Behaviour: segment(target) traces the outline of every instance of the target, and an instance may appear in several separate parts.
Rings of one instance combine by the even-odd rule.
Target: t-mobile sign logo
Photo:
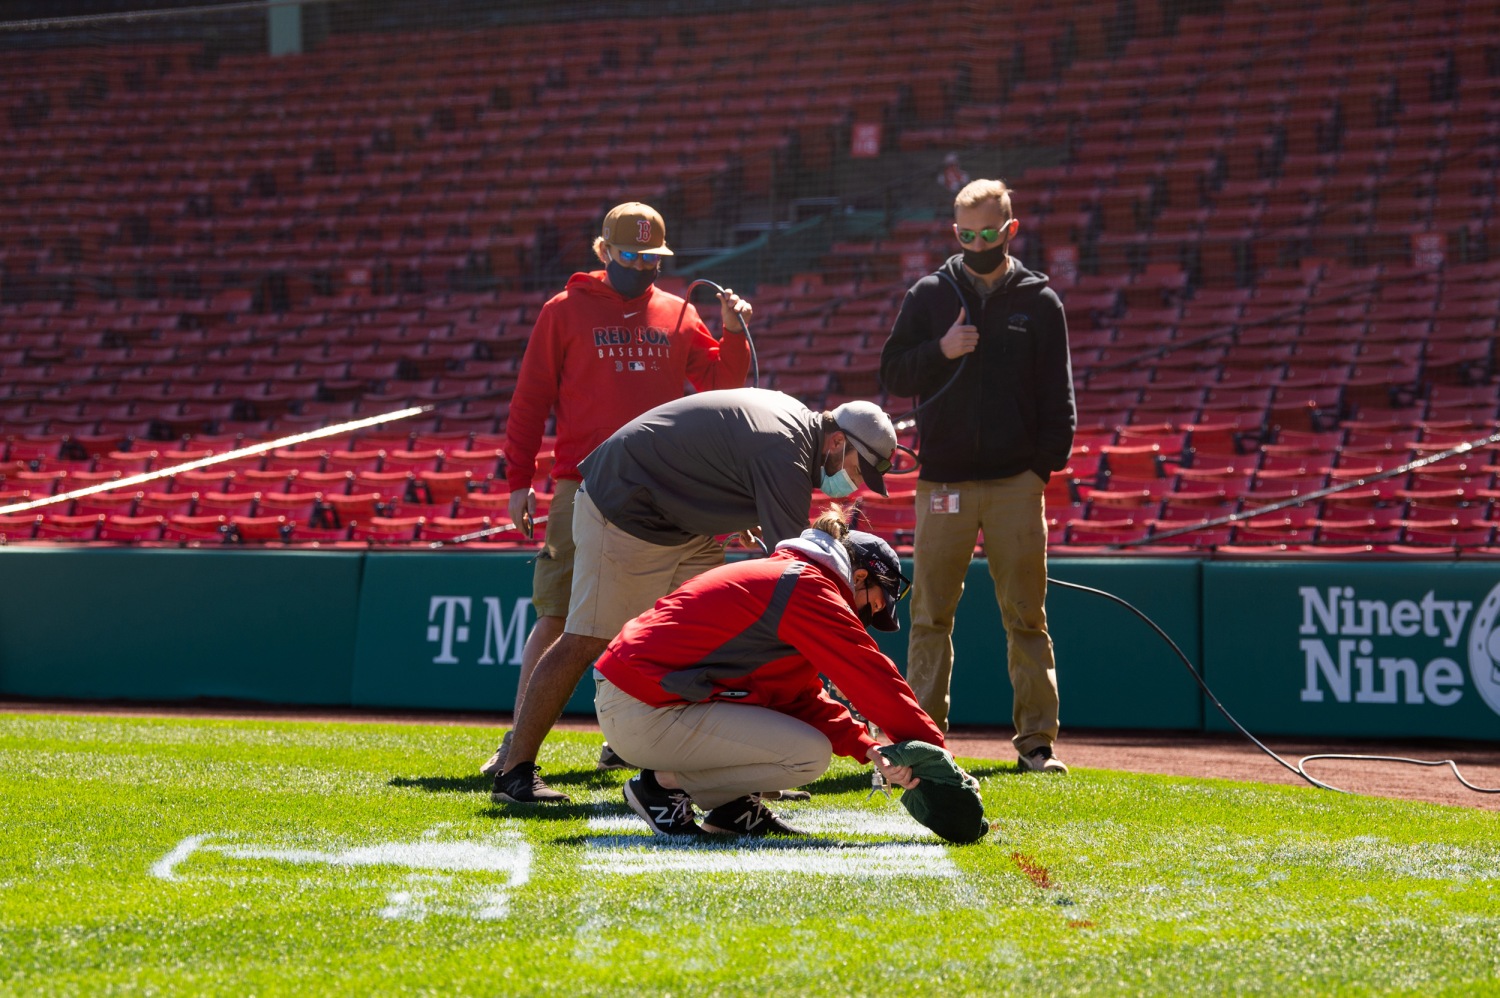
[[[531,598],[518,598],[514,603],[508,619],[503,615],[501,598],[482,597],[484,609],[483,638],[477,663],[483,665],[506,664],[519,666],[527,634]],[[472,597],[437,595],[430,598],[426,641],[439,646],[433,664],[458,664],[460,647],[470,643],[473,602]]]

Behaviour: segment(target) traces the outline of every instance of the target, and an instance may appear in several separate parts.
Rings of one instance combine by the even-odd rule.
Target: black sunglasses
[[[893,601],[898,603],[904,599],[910,592],[912,585],[912,581],[898,572],[898,578],[897,593]]]
[[[871,461],[866,458],[875,471],[883,475],[893,467],[891,459],[887,458]],[[879,453],[876,449],[842,426],[838,426],[839,430],[870,453]]]
[[[883,565],[878,562],[871,561],[864,564],[856,564],[855,568],[863,568],[869,573],[865,587],[876,586],[888,594],[894,589],[896,594],[889,599],[892,604],[898,603],[908,595],[913,583],[898,570],[895,581],[887,574]]]

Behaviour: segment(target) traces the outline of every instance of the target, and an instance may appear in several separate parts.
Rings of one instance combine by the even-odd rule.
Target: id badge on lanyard
[[[929,507],[929,512],[935,514],[955,514],[959,512],[960,506],[960,494],[957,490],[949,489],[937,489],[930,494]]]

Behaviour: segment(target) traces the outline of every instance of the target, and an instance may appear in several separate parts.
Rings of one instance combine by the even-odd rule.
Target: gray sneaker
[[[1043,745],[1018,758],[1018,767],[1023,772],[1037,772],[1059,774],[1064,774],[1068,773],[1068,767],[1060,760],[1055,757],[1050,746]]]
[[[490,800],[495,803],[530,804],[568,804],[571,800],[568,795],[551,789],[540,777],[540,766],[523,763],[511,770],[495,777]]]
[[[505,771],[505,763],[512,740],[513,731],[507,731],[495,753],[482,765],[480,770],[483,775],[494,777],[499,775]]]

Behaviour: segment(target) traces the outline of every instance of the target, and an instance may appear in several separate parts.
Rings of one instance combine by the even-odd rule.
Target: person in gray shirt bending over
[[[835,500],[849,495],[862,484],[881,495],[898,440],[890,418],[875,404],[856,400],[820,414],[780,392],[748,388],[703,392],[658,406],[618,430],[579,464],[584,480],[574,508],[575,571],[565,632],[537,664],[517,714],[504,770],[495,777],[491,799],[499,803],[565,803],[569,798],[544,784],[534,759],[588,666],[628,622],[687,580],[725,561],[723,547],[714,537],[759,528],[768,548],[807,529],[814,487]]]

